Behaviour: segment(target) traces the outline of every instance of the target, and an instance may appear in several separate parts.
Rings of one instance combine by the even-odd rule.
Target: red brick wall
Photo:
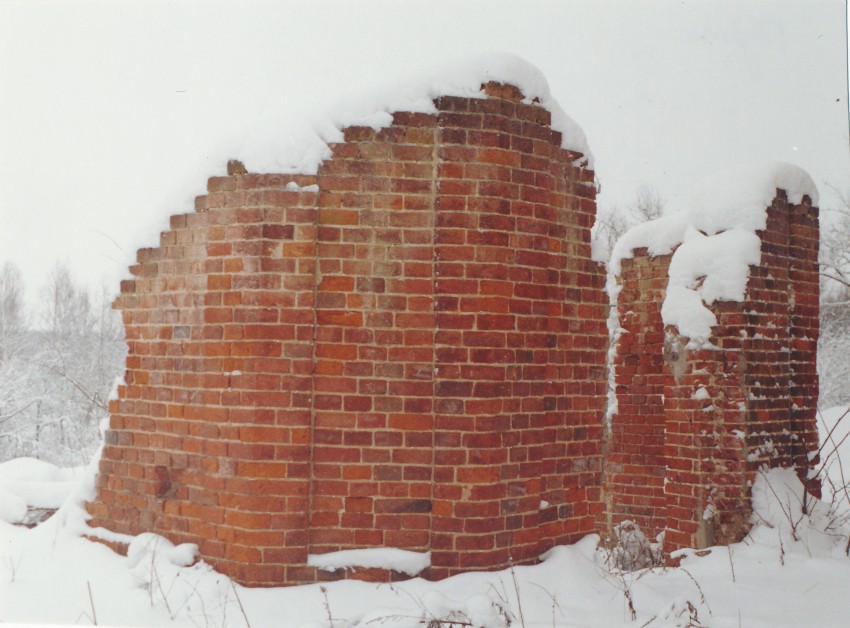
[[[340,549],[389,546],[432,553],[431,577],[534,560],[546,548],[592,533],[600,516],[607,308],[602,269],[590,260],[589,232],[595,213],[593,171],[576,164],[580,155],[563,149],[545,108],[524,102],[514,87],[487,84],[488,99],[439,98],[436,115],[398,113],[386,129],[350,128],[315,177],[245,174],[211,179],[194,213],[174,217],[158,248],[142,250],[116,304],[124,316],[129,348],[125,381],[113,406],[89,523],[122,533],[159,532],[178,542],[197,542],[204,558],[242,583],[260,585],[307,582],[330,576],[306,567],[307,555]]]
[[[111,419],[98,476],[98,499],[89,506],[95,524],[126,534],[148,529],[200,545],[203,556],[244,582],[297,578],[286,571],[307,561],[306,534],[310,479],[314,313],[313,308],[317,193],[285,190],[289,178],[273,174],[210,179],[208,196],[197,199],[197,213],[174,216],[158,248],[140,250],[134,280],[125,282],[115,306],[122,311],[129,345],[125,383],[111,407]],[[312,178],[296,178],[308,185]]]
[[[818,328],[817,211],[806,196],[798,206],[790,203],[780,189],[767,212],[767,228],[761,233],[761,265],[751,268],[744,302],[718,302],[711,306],[719,323],[712,329],[711,349],[685,350],[688,338],[679,338],[675,329],[663,327],[659,306],[665,292],[670,256],[651,258],[639,250],[633,259],[623,261],[618,309],[623,334],[616,350],[615,380],[619,411],[612,421],[605,467],[606,526],[627,518],[637,521],[651,536],[665,530],[665,551],[737,541],[748,531],[750,485],[761,466],[795,466],[802,478],[809,468],[808,454],[817,449],[816,417],[817,383],[814,352]],[[694,400],[694,393],[703,387],[709,397]]]
[[[606,432],[607,299],[602,268],[590,260],[590,229],[595,217],[594,175],[550,127],[550,113],[510,86],[487,84],[485,98],[439,97],[435,114],[397,113],[385,129],[350,127],[314,176],[245,173],[211,179],[194,212],[173,217],[157,248],[143,249],[115,305],[123,313],[129,348],[124,385],[113,403],[89,525],[127,534],[152,531],[199,545],[202,557],[243,584],[293,584],[340,577],[307,566],[308,555],[353,548],[392,547],[431,553],[430,577],[533,561],[548,548],[633,518],[650,536],[665,530],[665,550],[736,540],[747,527],[750,482],[761,465],[794,466],[804,475],[817,444],[815,350],[818,320],[817,211],[808,201],[792,206],[780,190],[768,211],[761,265],[752,269],[744,303],[715,303],[714,349],[685,350],[686,340],[660,322],[670,256],[651,258],[643,251],[623,262],[618,310],[622,333],[613,363],[618,409]],[[399,575],[367,570],[365,577],[392,578]]]
[[[647,256],[645,249],[636,251],[633,259],[623,260],[620,278],[622,285],[618,303],[619,324],[621,331],[614,359],[614,382],[618,411],[611,422],[607,440],[604,481],[607,517],[616,522],[625,519],[632,519],[646,532],[655,535],[666,527],[664,484],[666,473],[665,435],[666,421],[664,396],[667,384],[664,363],[664,347],[665,335],[660,312],[667,286],[670,255],[652,258]],[[610,529],[611,522],[604,521],[602,530]]]

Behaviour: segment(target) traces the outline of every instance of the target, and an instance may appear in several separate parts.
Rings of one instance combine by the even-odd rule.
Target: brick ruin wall
[[[210,179],[208,195],[198,199],[195,213],[174,217],[158,248],[142,250],[116,304],[124,316],[129,350],[125,382],[113,407],[89,524],[128,534],[148,530],[199,544],[202,557],[247,584],[300,583],[334,576],[306,567],[307,555],[342,549],[390,546],[431,553],[430,577],[533,560],[554,544],[572,541],[594,531],[601,508],[601,450],[606,381],[607,306],[603,269],[590,260],[590,232],[595,212],[593,171],[575,165],[580,155],[563,149],[546,109],[522,102],[517,89],[489,84],[487,99],[441,97],[436,115],[398,113],[386,129],[350,128],[314,177],[248,174]]]
[[[350,127],[314,176],[244,173],[212,178],[193,213],[174,216],[158,248],[142,249],[115,305],[123,314],[129,350],[124,381],[114,400],[88,525],[130,535],[148,531],[198,545],[203,558],[244,585],[298,584],[348,576],[307,566],[308,555],[355,548],[392,547],[430,553],[429,578],[535,561],[543,551],[631,517],[651,532],[668,529],[666,549],[735,537],[725,519],[748,504],[747,484],[760,463],[808,466],[804,455],[814,447],[817,213],[810,205],[791,206],[778,196],[763,238],[763,265],[752,269],[747,302],[717,304],[716,352],[683,353],[674,377],[669,362],[672,334],[659,321],[669,259],[638,256],[623,265],[620,317],[625,332],[615,361],[619,413],[605,426],[609,307],[603,267],[590,260],[590,229],[595,219],[594,175],[577,153],[563,149],[545,108],[526,101],[515,87],[489,83],[484,98],[440,97],[435,114],[397,113],[385,129]],[[698,521],[710,501],[720,518],[710,532]],[[698,386],[706,386],[713,410],[691,397]],[[401,574],[360,569],[355,577],[396,578]]]
[[[661,307],[667,285],[671,255],[651,257],[639,249],[633,259],[623,260],[617,309],[622,330],[613,364],[618,410],[611,423],[605,464],[606,512],[603,530],[624,519],[632,519],[651,537],[665,531],[665,550],[737,542],[748,532],[750,515],[749,489],[761,467],[795,467],[804,483],[818,445],[816,418],[818,383],[815,357],[818,329],[818,211],[807,196],[794,206],[781,189],[767,211],[767,223],[761,237],[761,264],[751,268],[744,302],[717,302],[710,307],[717,319],[708,348],[688,350],[688,341],[661,321]],[[818,484],[808,481],[809,491],[818,495]]]

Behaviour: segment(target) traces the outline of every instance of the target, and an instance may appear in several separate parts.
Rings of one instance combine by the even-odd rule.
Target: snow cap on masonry
[[[394,112],[403,112],[437,114],[434,100],[442,96],[453,96],[471,98],[486,98],[481,85],[492,82],[514,85],[524,94],[526,103],[537,102],[551,113],[551,128],[562,133],[562,148],[582,154],[581,163],[592,169],[594,165],[594,159],[583,131],[564,111],[551,94],[547,80],[535,66],[516,55],[500,52],[491,52],[457,62],[449,67],[439,65],[418,73],[383,90],[346,101],[321,116],[303,136],[286,145],[254,146],[238,156],[250,171],[308,174],[316,174],[321,162],[331,157],[330,144],[343,142],[343,128],[354,126],[367,126],[377,130],[391,126]]]
[[[651,257],[673,253],[669,269],[669,280],[661,313],[664,324],[678,327],[680,334],[689,338],[692,346],[704,346],[717,320],[708,307],[716,301],[743,301],[751,266],[760,264],[761,242],[757,232],[766,228],[766,211],[779,189],[786,191],[790,203],[797,204],[807,195],[815,205],[818,201],[818,189],[809,174],[795,165],[774,161],[765,165],[741,167],[709,177],[694,189],[684,208],[652,221],[635,226],[623,235],[614,246],[610,266],[613,276],[620,275],[622,259],[633,258],[635,250],[645,248]],[[617,286],[609,286],[612,302],[617,296]]]

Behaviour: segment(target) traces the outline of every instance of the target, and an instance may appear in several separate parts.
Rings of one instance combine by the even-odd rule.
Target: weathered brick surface
[[[659,308],[666,288],[670,256],[651,258],[639,250],[634,259],[624,260],[618,308],[623,333],[615,360],[618,413],[612,421],[605,471],[607,526],[626,518],[635,520],[652,535],[665,530],[665,551],[737,541],[747,532],[750,512],[749,487],[761,467],[795,467],[803,479],[810,466],[808,455],[817,449],[816,417],[817,383],[814,354],[818,327],[818,212],[806,196],[799,205],[790,204],[780,189],[767,212],[767,228],[758,234],[762,240],[760,265],[751,269],[744,302],[718,302],[710,307],[719,321],[710,340],[714,348],[686,350],[687,340],[662,324]],[[809,487],[817,495],[818,486]]]
[[[575,157],[559,149],[560,137],[548,128],[549,114],[545,110],[505,100],[474,100],[442,98],[439,186],[435,256],[436,289],[434,342],[437,358],[434,389],[436,407],[433,518],[433,574],[444,575],[470,567],[494,567],[533,559],[560,539],[576,538],[593,531],[600,504],[601,418],[604,413],[606,306],[601,269],[590,261],[589,229],[595,219],[593,173],[572,166]]]
[[[665,332],[661,323],[661,307],[666,291],[670,256],[648,257],[645,250],[637,250],[633,259],[623,260],[621,277],[622,287],[619,296],[619,322],[621,329],[614,365],[614,381],[618,410],[610,424],[605,462],[605,478],[606,514],[611,519],[602,523],[602,530],[610,529],[611,524],[627,518],[636,521],[644,531],[656,534],[666,527],[664,483],[667,467],[665,451],[665,388],[667,384],[664,363]]]
[[[293,584],[346,577],[307,566],[308,555],[353,548],[392,547],[431,553],[430,578],[533,561],[547,549],[632,518],[650,535],[665,531],[665,550],[740,539],[749,517],[749,486],[760,466],[794,466],[804,477],[817,446],[815,349],[818,327],[818,215],[808,200],[792,206],[780,190],[768,212],[760,265],[751,270],[744,303],[716,302],[712,349],[694,350],[660,319],[671,255],[651,258],[642,250],[622,265],[619,319],[623,330],[613,362],[618,412],[605,430],[608,301],[602,268],[590,260],[590,229],[595,217],[594,175],[550,127],[550,113],[508,85],[487,84],[484,98],[439,97],[434,114],[396,113],[387,128],[350,127],[315,176],[249,173],[233,162],[229,176],[211,178],[193,213],[174,216],[156,248],[142,249],[115,305],[123,314],[129,348],[125,377],[112,410],[89,525],[127,534],[151,531],[199,545],[202,557],[243,584]],[[403,575],[370,568],[356,577],[391,581]]]
[[[142,250],[115,306],[123,313],[129,347],[125,383],[114,403],[89,523],[122,533],[159,532],[178,542],[198,542],[202,557],[241,582],[260,586],[340,577],[306,567],[307,554],[384,545],[432,553],[431,577],[534,560],[546,548],[592,533],[601,512],[602,418],[604,414],[607,300],[602,269],[590,260],[589,233],[595,211],[593,175],[550,127],[550,112],[524,99],[515,87],[489,84],[486,99],[440,97],[435,115],[398,113],[386,129],[350,128],[314,177],[241,173],[210,179],[207,195],[196,200],[196,213],[175,216],[157,248]]]

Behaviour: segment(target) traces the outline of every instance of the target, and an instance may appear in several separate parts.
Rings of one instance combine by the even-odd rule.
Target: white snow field
[[[81,536],[84,498],[92,496],[94,465],[85,472],[60,470],[28,458],[0,465],[0,485],[4,497],[15,494],[25,502],[54,503],[59,491],[67,495],[56,516],[30,530],[0,520],[0,621],[15,624],[151,626],[315,627],[334,628],[452,626],[505,627],[715,626],[748,627],[847,626],[850,619],[848,536],[847,508],[809,500],[805,514],[801,513],[802,485],[790,470],[773,470],[759,476],[753,491],[754,527],[742,543],[700,551],[683,551],[680,568],[651,568],[625,574],[608,568],[595,535],[573,545],[556,547],[538,565],[491,573],[468,573],[437,582],[415,579],[391,585],[349,581],[286,588],[244,589],[196,558],[195,545],[174,546],[166,539],[147,533],[135,538],[127,558]],[[837,421],[849,408],[824,411],[823,421]],[[832,432],[834,437],[848,432],[849,418]],[[80,479],[67,481],[69,473]]]

